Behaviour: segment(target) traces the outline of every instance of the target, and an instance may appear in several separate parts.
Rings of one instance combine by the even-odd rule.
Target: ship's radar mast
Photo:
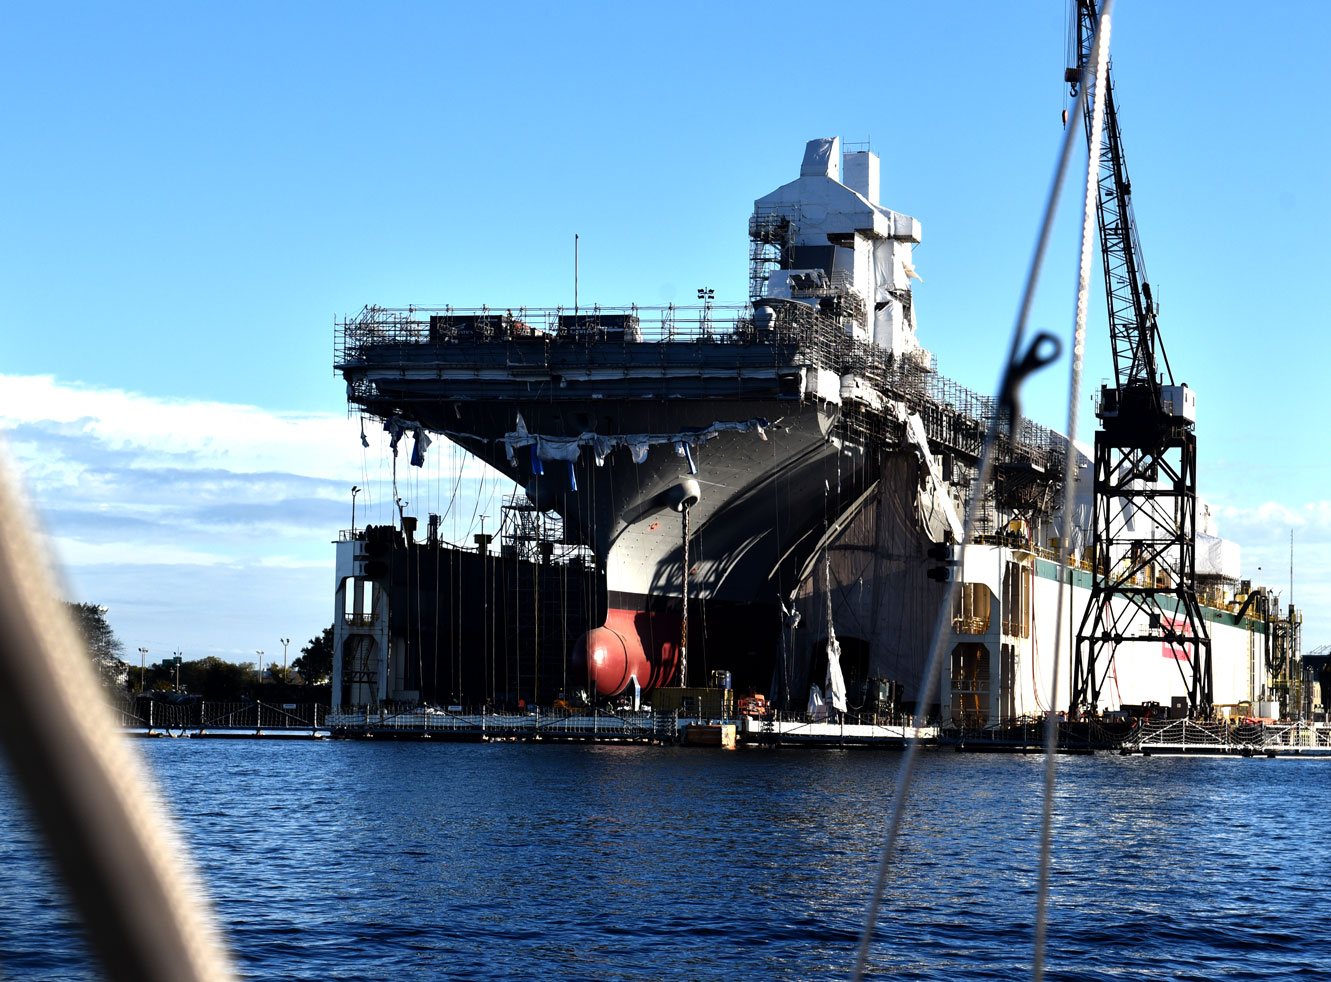
[[[1158,309],[1146,276],[1134,215],[1110,72],[1105,73],[1103,147],[1097,179],[1098,218],[1115,377],[1100,390],[1094,454],[1094,506],[1091,560],[1094,573],[1092,593],[1077,633],[1070,715],[1099,712],[1101,695],[1120,646],[1129,642],[1159,645],[1164,656],[1174,658],[1187,688],[1190,713],[1208,717],[1213,709],[1211,643],[1195,586],[1196,480],[1195,394],[1186,386],[1175,383],[1158,329]],[[1076,90],[1090,57],[1099,20],[1096,0],[1074,0],[1075,50],[1079,61],[1064,76]],[[1086,93],[1084,123],[1089,138],[1094,119],[1092,93]]]

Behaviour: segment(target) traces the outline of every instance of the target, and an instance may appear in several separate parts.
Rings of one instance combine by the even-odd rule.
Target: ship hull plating
[[[692,401],[681,400],[578,404],[523,401],[497,405],[467,404],[434,415],[424,404],[415,415],[425,427],[442,431],[523,487],[532,501],[563,516],[566,533],[591,547],[606,573],[600,625],[573,643],[575,674],[600,696],[617,696],[636,682],[643,691],[678,681],[682,615],[685,510],[688,522],[692,671],[713,667],[731,670],[736,684],[766,691],[774,679],[770,653],[779,640],[782,598],[790,597],[825,529],[871,480],[862,444],[837,434],[838,407],[778,398],[767,400]],[[563,453],[572,459],[541,459],[571,430],[579,434],[707,434],[693,442],[663,440],[640,447],[616,446],[598,459],[593,447]],[[519,422],[533,443],[519,444]]]

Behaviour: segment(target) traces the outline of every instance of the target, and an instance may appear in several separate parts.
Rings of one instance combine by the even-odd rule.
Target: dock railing
[[[250,731],[299,730],[316,731],[326,728],[328,712],[325,706],[315,703],[278,703],[258,701],[226,702],[197,699],[175,702],[139,696],[126,696],[111,701],[111,707],[123,729],[155,731]]]
[[[1331,754],[1331,725],[1303,722],[1256,723],[1199,721],[1180,719],[1143,724],[1123,744],[1124,751],[1144,753],[1234,753],[1239,755],[1298,753]]]
[[[420,707],[394,712],[365,708],[328,713],[325,724],[337,735],[374,735],[410,737],[436,736],[462,740],[586,740],[640,742],[674,738],[678,727],[673,718],[666,721],[650,711],[616,711],[601,709],[570,711],[539,709],[516,711],[482,709],[452,710]]]

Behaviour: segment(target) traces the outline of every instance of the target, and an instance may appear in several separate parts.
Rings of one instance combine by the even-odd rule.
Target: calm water
[[[718,751],[647,748],[157,740],[136,742],[163,785],[199,862],[242,970],[254,979],[827,979],[848,977],[899,755],[891,752]],[[1331,761],[1159,759],[1103,756],[1061,759],[1050,979],[1331,979],[1324,924],[1331,902],[1325,844],[1331,831]],[[1015,979],[1029,973],[1041,764],[1036,758],[924,753],[873,960],[874,977],[904,979]],[[29,829],[7,788],[0,790],[0,975],[23,979],[95,978]]]

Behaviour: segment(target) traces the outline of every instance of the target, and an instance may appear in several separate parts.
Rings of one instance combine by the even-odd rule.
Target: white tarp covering
[[[1236,543],[1216,536],[1198,533],[1196,544],[1196,575],[1201,576],[1221,577],[1231,580],[1238,580],[1240,575],[1240,546]]]
[[[828,177],[839,181],[840,153],[840,137],[815,139],[807,142],[800,173],[801,177]]]
[[[841,377],[840,395],[842,401],[856,401],[864,403],[876,409],[881,409],[885,401],[880,392],[865,381],[852,374],[848,374]]]
[[[955,542],[960,543],[964,537],[964,529],[954,504],[944,485],[943,478],[930,448],[922,420],[918,414],[910,411],[903,403],[893,402],[893,406],[899,421],[905,424],[907,439],[915,446],[926,474],[926,483],[934,503],[941,511],[951,531]]]
[[[843,183],[867,199],[870,204],[878,205],[880,201],[880,159],[877,154],[866,151],[848,153],[843,156]]]
[[[828,273],[843,272],[851,275],[850,290],[865,299],[870,321],[864,328],[874,342],[899,356],[917,348],[915,307],[910,292],[912,243],[921,242],[921,224],[910,216],[891,211],[877,202],[878,157],[869,152],[846,155],[845,184],[839,179],[838,140],[820,139],[808,142],[799,177],[755,201],[755,215],[769,221],[780,215],[790,220],[796,246],[826,247],[830,241],[838,245]],[[783,271],[774,271],[768,281],[765,296],[787,298],[791,293]]]
[[[807,714],[812,721],[818,722],[827,720],[827,707],[820,689],[816,684],[811,684],[807,709]]]
[[[766,428],[771,424],[765,418],[757,417],[741,421],[718,421],[700,430],[667,434],[638,434],[602,435],[587,431],[575,437],[551,436],[530,433],[520,412],[516,418],[515,429],[497,440],[503,444],[509,463],[516,463],[515,449],[535,445],[537,458],[544,461],[577,462],[583,447],[591,448],[598,466],[603,465],[606,457],[615,449],[628,448],[635,463],[643,463],[650,445],[673,444],[682,455],[689,456],[681,447],[699,447],[722,432],[756,432],[760,439],[766,440]]]
[[[827,621],[827,669],[825,683],[827,698],[833,709],[844,714],[847,710],[846,687],[840,661],[840,646],[835,634],[832,598],[832,578],[829,552],[824,549],[826,611]]]

